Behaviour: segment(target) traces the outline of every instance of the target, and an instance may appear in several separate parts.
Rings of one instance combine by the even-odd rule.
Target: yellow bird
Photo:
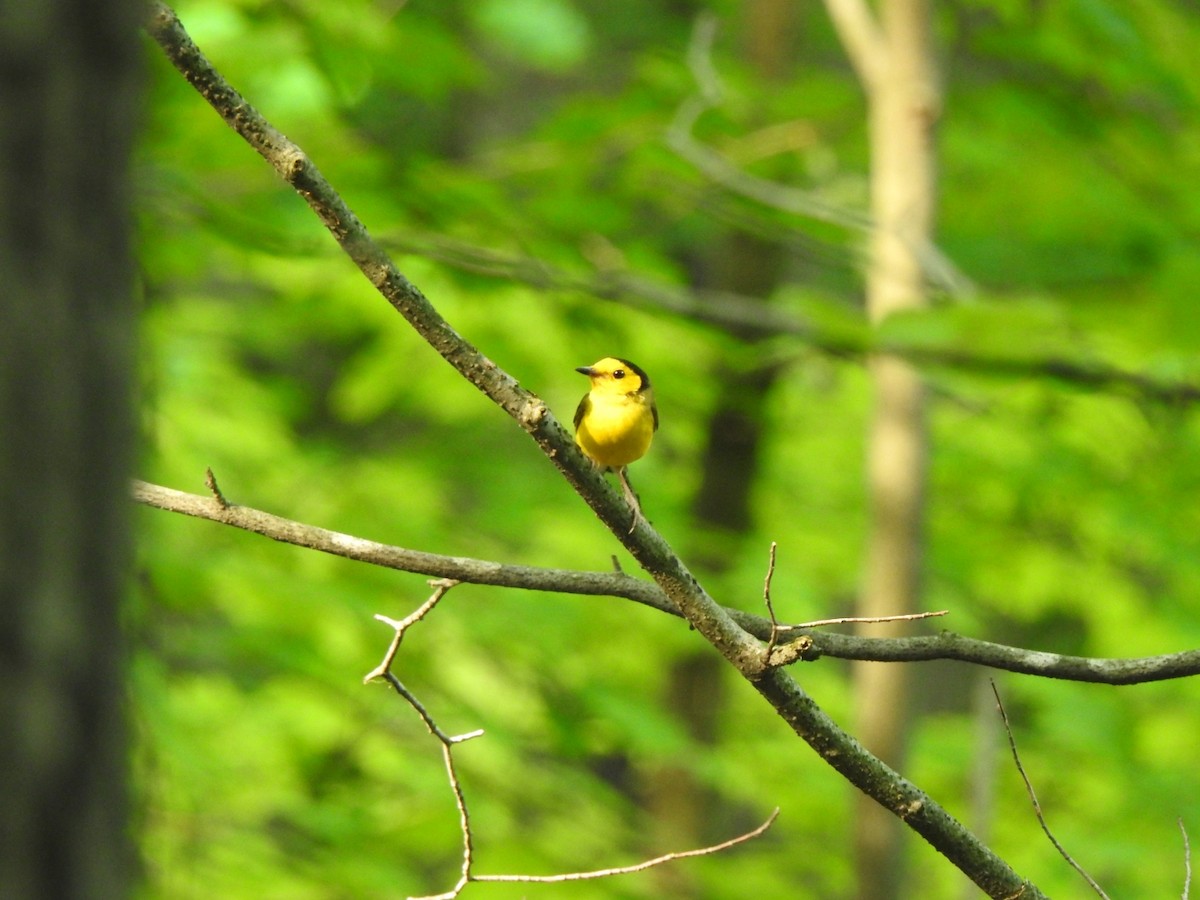
[[[607,356],[591,366],[580,367],[575,370],[589,377],[591,384],[590,390],[581,400],[574,417],[576,443],[586,455],[600,466],[616,471],[621,482],[625,496],[634,512],[630,532],[642,516],[639,502],[629,483],[626,472],[627,465],[641,458],[648,450],[659,424],[659,418],[649,377],[640,367],[627,360]]]

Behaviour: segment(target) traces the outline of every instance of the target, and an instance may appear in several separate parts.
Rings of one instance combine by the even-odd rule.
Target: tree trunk
[[[868,96],[871,155],[871,205],[874,224],[867,281],[867,308],[870,321],[876,325],[895,312],[924,305],[926,292],[921,256],[930,243],[935,203],[934,126],[940,104],[932,57],[928,0],[883,0],[878,9],[878,32],[857,44],[873,58],[857,60]],[[871,617],[913,612],[918,604],[926,455],[925,406],[920,378],[911,365],[896,357],[876,354],[868,364],[875,393],[875,407],[868,437],[867,473],[870,508],[870,524],[859,615]],[[859,662],[854,667],[857,705],[857,734],[866,746],[894,767],[901,766],[908,721],[909,667]],[[900,896],[900,823],[888,812],[864,796],[859,802],[855,843],[860,898],[882,900]],[[864,631],[883,636],[901,633],[906,626],[900,624],[865,627]]]
[[[100,898],[129,896],[133,870],[126,800],[127,741],[123,711],[124,686],[118,608],[127,575],[130,509],[128,481],[132,447],[131,385],[133,328],[128,168],[136,118],[139,4],[122,0],[42,0],[0,17],[0,385],[0,714],[5,736],[0,742],[0,898]]]

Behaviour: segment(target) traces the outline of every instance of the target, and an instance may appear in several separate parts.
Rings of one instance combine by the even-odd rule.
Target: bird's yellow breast
[[[642,394],[616,394],[593,391],[582,400],[575,436],[576,442],[586,455],[601,465],[616,468],[624,466],[642,457],[650,447],[655,429],[653,400]]]

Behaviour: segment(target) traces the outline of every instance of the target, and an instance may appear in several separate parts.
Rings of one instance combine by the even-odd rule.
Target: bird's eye
[[[623,369],[616,369],[613,373],[614,379],[623,379],[627,373]]]

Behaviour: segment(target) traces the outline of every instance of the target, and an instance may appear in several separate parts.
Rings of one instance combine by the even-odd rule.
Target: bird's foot
[[[642,512],[640,507],[640,503],[628,480],[625,468],[623,467],[618,470],[618,475],[622,485],[624,497],[631,508],[633,513],[630,526],[627,534],[632,534],[640,521],[649,524]]]

